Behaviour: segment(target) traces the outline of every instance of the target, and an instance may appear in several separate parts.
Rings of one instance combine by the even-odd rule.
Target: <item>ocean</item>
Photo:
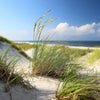
[[[100,47],[100,41],[47,41],[44,43],[49,44],[55,44],[62,45],[71,46],[84,47]],[[37,41],[15,41],[15,42],[28,43],[35,43]],[[40,43],[41,43],[41,42],[40,41]]]

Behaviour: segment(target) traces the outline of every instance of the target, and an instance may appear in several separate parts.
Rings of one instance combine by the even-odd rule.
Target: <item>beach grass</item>
[[[73,64],[74,60],[76,60],[76,59],[85,55],[88,53],[92,52],[92,50],[84,49],[78,49],[68,48],[64,46],[49,46],[45,44],[38,46],[38,50],[37,57],[36,57],[34,62],[33,63],[33,74],[48,76],[53,77],[57,77],[55,78],[59,77],[60,74],[66,69],[68,64]]]
[[[95,77],[82,76],[81,74],[77,74],[77,71],[78,73],[81,69],[81,67],[77,66],[71,66],[70,67],[69,66],[67,70],[63,75],[65,76],[61,76],[65,78],[64,79],[60,79],[60,83],[59,84],[56,92],[56,96],[57,100],[99,100],[100,98],[100,86],[97,84],[96,83],[97,80],[98,82],[99,78]]]
[[[57,100],[100,100],[96,98],[98,98],[98,95],[100,95],[100,87],[95,84],[91,81],[93,81],[93,79],[88,79],[90,78],[84,79],[85,78],[77,79],[78,80],[74,79],[72,81],[71,77],[72,78],[71,76],[69,80],[69,77],[68,79],[64,79],[63,85],[59,91],[56,96]]]
[[[89,55],[87,55],[87,61],[89,64],[93,64],[95,62],[100,59],[100,49],[94,49],[92,53]]]
[[[45,21],[43,21],[43,19],[47,13],[48,13],[52,10],[50,10],[48,11],[35,22],[34,27],[33,41],[36,41],[36,48],[34,48],[33,61],[32,59],[33,63],[33,75],[34,73],[37,74],[44,75],[48,74],[47,75],[50,73],[51,74],[57,63],[55,63],[56,61],[55,59],[59,56],[59,52],[57,55],[57,51],[56,47],[47,47],[45,43],[49,38],[50,40],[51,35],[48,35],[41,38],[42,31],[43,31],[46,26],[50,24],[55,20],[57,19],[55,18],[50,18]],[[42,44],[39,43],[41,42]]]
[[[71,58],[72,57],[68,57],[71,56],[67,53],[69,52],[66,52],[66,49],[63,45],[62,47],[56,46],[46,46],[43,48],[42,49],[42,45],[41,48],[39,47],[37,59],[35,61],[33,69],[33,73],[41,75],[43,75],[55,77],[59,76],[59,74],[61,74],[64,70],[68,62],[70,62]]]

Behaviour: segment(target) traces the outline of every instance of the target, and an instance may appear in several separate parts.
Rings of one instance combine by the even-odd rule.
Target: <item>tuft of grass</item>
[[[48,47],[47,49],[45,42],[52,36],[50,35],[48,35],[42,38],[41,39],[42,32],[45,27],[46,26],[50,24],[55,20],[57,19],[55,18],[50,18],[43,22],[43,19],[47,13],[48,13],[52,10],[50,10],[48,11],[35,22],[34,28],[33,41],[36,41],[36,48],[34,49],[33,60],[33,75],[34,73],[37,74],[39,73],[41,75],[47,74],[52,72],[52,68],[54,69],[55,67],[53,66],[56,66],[54,62],[56,62],[56,61],[55,59],[60,55],[58,54],[57,53],[57,49],[55,47],[51,48]],[[41,45],[40,43],[41,41]]]
[[[100,59],[100,50],[98,49],[97,49],[93,50],[93,52],[89,55],[87,56],[87,60],[89,64],[92,64],[99,59]]]
[[[45,46],[43,49],[43,46],[40,46],[38,51],[38,55],[36,61],[35,59],[35,63],[32,64],[34,64],[33,71],[34,74],[45,75],[54,77],[58,77],[66,68],[67,63],[70,62],[71,58],[69,56],[68,52],[66,52],[66,47],[62,46],[61,47],[57,46]]]
[[[99,100],[100,98],[100,86],[95,83],[98,79],[99,78],[94,78],[86,76],[82,76],[76,73],[80,70],[81,70],[81,67],[77,66],[76,67],[74,66],[70,66],[64,74],[65,75],[67,74],[63,80],[61,80],[59,84],[56,92],[56,96],[57,100]],[[98,97],[99,99],[96,98]]]
[[[73,57],[72,55],[77,55],[78,53],[76,54],[75,49],[66,48],[65,46],[48,46],[44,43],[51,38],[50,37],[48,34],[46,37],[47,38],[41,39],[41,35],[43,30],[46,25],[51,24],[51,22],[52,22],[56,19],[47,19],[43,24],[43,19],[45,16],[45,14],[37,20],[34,26],[34,29],[33,40],[36,41],[36,48],[34,49],[35,51],[33,57],[33,74],[39,75],[43,75],[55,77],[59,77],[61,73],[65,71],[66,69],[67,71],[67,65],[71,64],[69,63],[73,61]],[[82,57],[82,52],[79,56],[78,54],[79,57],[81,55]],[[43,44],[38,44],[41,42]],[[80,50],[80,51],[84,52],[85,50],[84,51]],[[78,48],[77,51],[78,52],[79,52]],[[47,11],[46,15],[48,13]]]

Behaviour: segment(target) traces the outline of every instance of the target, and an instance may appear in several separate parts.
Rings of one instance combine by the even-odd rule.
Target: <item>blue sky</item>
[[[0,0],[0,35],[5,37],[11,40],[32,40],[33,32],[33,27],[36,20],[41,16],[48,10],[51,9],[52,11],[48,14],[46,18],[50,17],[54,17],[58,19],[50,25],[46,27],[46,28],[43,33],[44,34],[49,33],[55,33],[55,34],[52,39],[53,40],[95,40],[100,40],[100,0]]]

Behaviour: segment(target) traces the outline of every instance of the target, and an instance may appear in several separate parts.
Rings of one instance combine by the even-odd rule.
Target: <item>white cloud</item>
[[[95,31],[94,27],[96,26],[96,23],[91,23],[93,24],[89,24],[83,25],[79,27],[77,27],[77,32],[81,34],[83,34],[94,33]]]
[[[61,23],[57,25],[55,29],[54,29],[57,34],[75,34],[79,35],[83,34],[87,34],[92,33],[90,34],[95,33],[95,29],[94,29],[96,25],[96,23],[89,24],[83,25],[79,27],[75,26],[69,26],[69,24],[67,23]]]
[[[60,33],[63,32],[67,31],[68,27],[68,23],[61,23],[57,25],[56,30],[56,31]]]
[[[49,34],[54,33],[55,33],[52,39],[57,40],[62,39],[60,40],[66,39],[64,40],[69,39],[67,40],[81,39],[83,38],[83,41],[85,39],[89,40],[91,38],[92,40],[94,36],[95,38],[95,39],[100,37],[100,26],[99,25],[100,23],[96,23],[94,22],[90,24],[87,24],[79,26],[75,26],[68,24],[70,23],[65,22],[63,23],[59,23],[55,28],[51,29],[47,29],[45,34],[46,36],[48,32]]]

